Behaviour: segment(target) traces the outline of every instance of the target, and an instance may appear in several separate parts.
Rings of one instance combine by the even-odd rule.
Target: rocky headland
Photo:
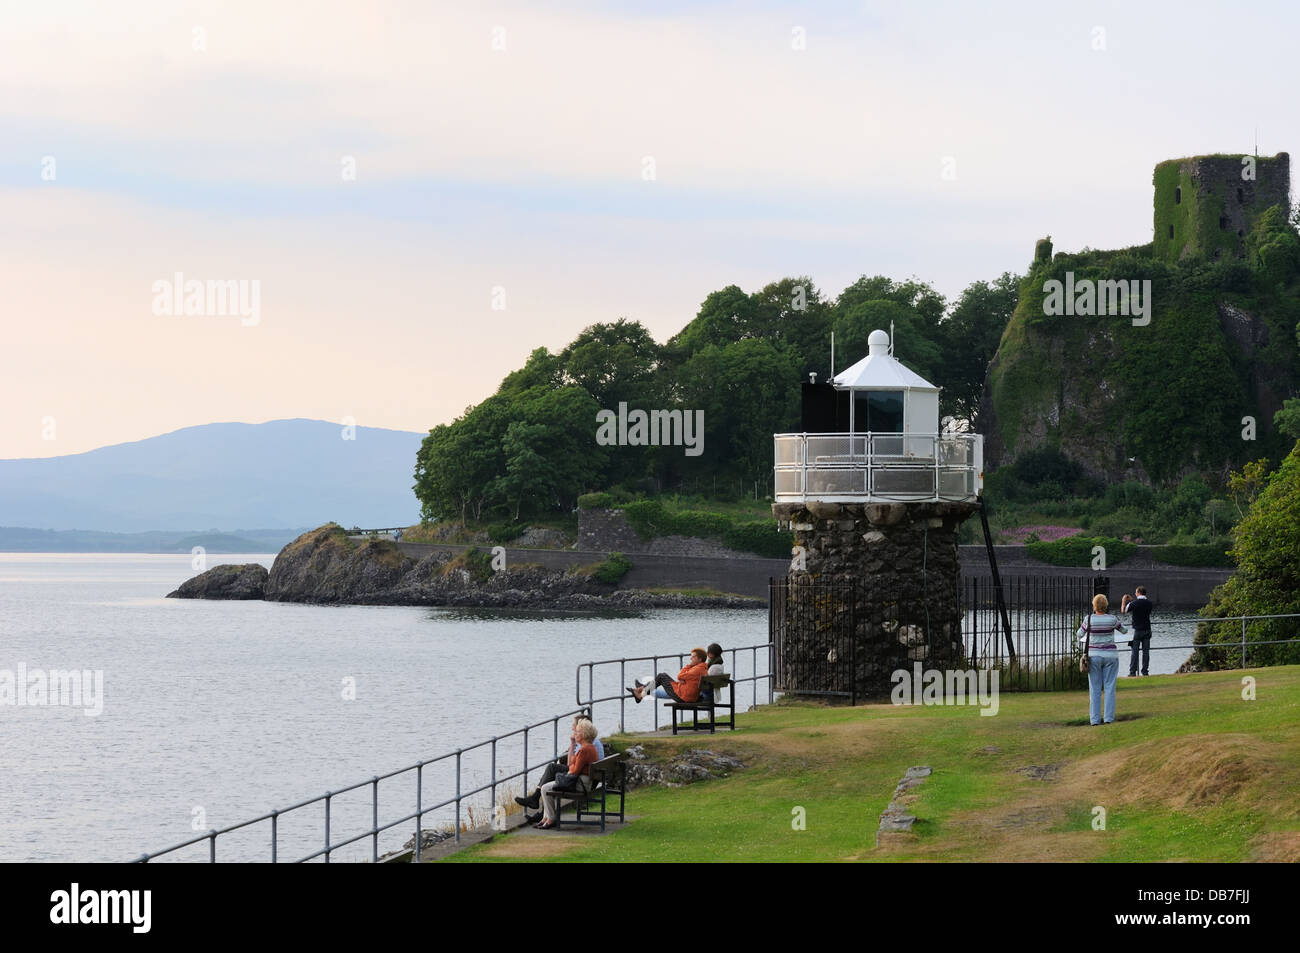
[[[417,561],[388,539],[354,540],[339,525],[331,523],[304,534],[280,550],[269,572],[258,564],[217,566],[188,580],[168,597],[226,599],[235,598],[319,604],[446,606],[572,610],[675,608],[744,608],[765,606],[765,600],[728,595],[697,595],[621,588],[598,578],[594,566],[576,566],[563,572],[528,563],[494,570],[489,552],[433,552]]]

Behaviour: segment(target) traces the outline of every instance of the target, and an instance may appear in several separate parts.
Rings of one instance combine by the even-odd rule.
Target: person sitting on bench
[[[707,648],[707,656],[706,660],[707,670],[707,676],[726,675],[722,647],[716,642],[710,644]],[[713,701],[713,689],[711,685],[702,684],[701,688],[700,701],[710,705]]]
[[[583,721],[591,723],[589,713],[580,713],[574,717],[569,738],[570,744],[567,753],[546,765],[537,787],[527,797],[514,797],[516,803],[532,811],[539,811],[541,804],[541,786],[554,780],[558,772],[567,769],[568,762],[582,744],[579,734],[579,728]],[[599,738],[595,737],[592,743],[597,753],[597,761],[605,757],[604,747]],[[530,814],[526,810],[524,815],[526,822],[535,824],[543,818],[542,813]]]
[[[556,779],[541,785],[540,798],[544,816],[543,820],[534,826],[538,829],[549,830],[556,826],[561,800],[551,792],[558,786],[563,790],[588,791],[591,785],[590,766],[599,760],[593,743],[598,734],[592,721],[583,719],[576,729],[581,744],[568,760],[567,774],[557,775]],[[573,778],[574,787],[562,786],[569,778]]]
[[[691,652],[691,661],[680,671],[676,681],[666,673],[659,673],[653,680],[656,686],[652,696],[680,702],[695,702],[700,696],[700,681],[707,672],[706,650],[696,647]],[[631,693],[638,704],[642,701],[649,686],[640,681],[626,689]]]

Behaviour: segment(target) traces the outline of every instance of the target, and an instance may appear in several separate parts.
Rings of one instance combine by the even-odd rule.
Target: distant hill
[[[0,460],[0,527],[33,527],[43,530],[92,530],[110,534],[168,530],[179,547],[183,537],[230,532],[239,537],[236,527],[294,530],[334,520],[345,526],[406,526],[418,520],[419,505],[411,490],[415,460],[423,433],[356,427],[354,440],[344,440],[340,424],[295,418],[258,424],[214,423],[73,455],[39,459]],[[13,550],[3,539],[18,531],[7,528],[0,537],[0,547]],[[243,537],[256,542],[261,532]]]
[[[275,553],[311,527],[288,529],[237,530],[232,533],[211,532],[155,531],[135,533],[117,533],[87,530],[67,530],[59,531],[17,527],[0,527],[0,553],[191,553],[195,547],[202,547],[209,554],[242,554]]]

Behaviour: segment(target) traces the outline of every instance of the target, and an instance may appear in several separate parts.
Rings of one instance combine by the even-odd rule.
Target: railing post
[[[378,859],[379,827],[378,822],[378,792],[379,778],[375,775],[372,779],[372,863],[377,863]]]
[[[271,813],[271,861],[273,864],[278,862],[278,851],[277,847],[278,835],[278,810],[273,809]]]
[[[420,863],[421,848],[422,798],[422,771],[424,762],[422,760],[417,763],[417,805],[414,850],[414,863]]]
[[[325,827],[324,862],[328,864],[330,857],[330,826],[331,792],[327,791],[325,797]]]
[[[625,719],[626,689],[626,682],[625,671],[626,663],[624,659],[620,659],[619,700],[620,698],[620,717],[619,728],[620,732],[625,731]]]
[[[495,816],[495,809],[497,804],[496,797],[496,777],[497,771],[496,767],[497,753],[497,737],[493,736],[491,740],[491,764],[490,768],[491,786],[491,807],[493,819]]]
[[[807,478],[808,438],[806,433],[801,435],[800,440],[801,474],[801,484],[800,491],[802,495],[806,496],[807,492]]]
[[[1243,614],[1242,621],[1242,636],[1241,641],[1242,661],[1241,665],[1244,670],[1246,667],[1246,642],[1247,638],[1246,631],[1247,625],[1246,618]]]
[[[775,648],[773,643],[769,641],[768,646],[768,670],[767,678],[768,686],[769,704],[774,704],[775,660]]]
[[[456,843],[461,841],[460,819],[461,795],[462,753],[462,749],[457,749],[456,753],[456,783],[455,806],[455,819],[454,826]]]
[[[646,691],[650,700],[652,705],[654,730],[659,731],[659,713],[657,701],[650,686],[646,686]],[[657,676],[658,662],[658,655],[652,658],[652,666],[655,670],[654,675]]]
[[[210,829],[209,842],[210,851],[209,862],[214,864],[216,861],[216,843],[217,831],[214,829]]]

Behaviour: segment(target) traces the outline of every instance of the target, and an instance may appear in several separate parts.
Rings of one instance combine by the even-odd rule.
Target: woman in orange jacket
[[[698,647],[692,650],[690,663],[680,671],[676,680],[672,679],[667,673],[660,673],[654,678],[655,688],[652,696],[682,702],[694,702],[699,698],[701,678],[708,672],[705,649]],[[650,686],[638,683],[627,688],[639,705]]]

